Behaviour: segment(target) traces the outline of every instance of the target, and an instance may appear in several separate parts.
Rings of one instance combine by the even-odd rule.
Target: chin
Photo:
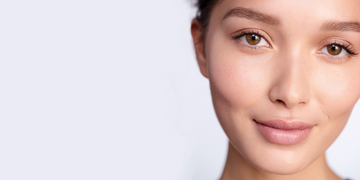
[[[305,169],[318,158],[322,154],[310,154],[303,148],[299,145],[287,146],[268,143],[260,144],[256,150],[248,148],[243,149],[240,147],[254,147],[247,145],[248,146],[238,145],[239,148],[235,147],[242,157],[253,167],[258,170],[268,173],[272,174],[285,175],[290,175],[295,174]]]
[[[292,175],[297,173],[305,169],[309,165],[302,163],[304,162],[298,162],[294,161],[289,163],[289,162],[286,161],[281,159],[278,159],[272,162],[271,161],[265,162],[266,161],[258,162],[254,162],[248,161],[253,167],[261,171],[272,174],[285,175]]]

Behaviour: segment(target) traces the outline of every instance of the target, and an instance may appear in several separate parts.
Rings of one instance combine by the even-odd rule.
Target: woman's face
[[[360,50],[360,0],[304,0],[300,1],[278,0],[223,0],[213,8],[204,44],[205,50],[196,44],[197,57],[202,74],[209,78],[215,111],[221,124],[231,143],[244,158],[255,167],[267,172],[279,174],[291,174],[301,171],[321,156],[340,134],[348,119],[352,109],[360,95],[360,55],[356,55]]]

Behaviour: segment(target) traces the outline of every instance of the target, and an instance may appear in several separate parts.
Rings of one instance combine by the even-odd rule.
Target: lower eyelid
[[[357,55],[356,50],[352,44],[344,39],[334,37],[336,38],[330,38],[325,40],[320,43],[319,47],[323,47],[318,51],[320,51],[324,48],[325,48],[330,45],[336,45],[342,47],[346,54],[352,56]]]
[[[239,43],[239,45],[244,46],[242,47],[247,48],[253,50],[262,50],[271,49],[272,47],[271,43],[267,40],[270,39],[272,39],[266,35],[267,34],[257,29],[243,29],[245,30],[238,31],[230,35],[231,38]],[[261,37],[261,42],[260,40],[259,44],[253,45],[249,44],[246,39],[240,40],[249,34],[255,34]],[[265,35],[263,35],[264,33]],[[266,37],[268,38],[265,38]]]
[[[327,53],[320,52],[320,49],[318,52],[321,58],[325,60],[329,61],[333,63],[341,63],[345,61],[349,60],[349,58],[352,57],[348,54],[346,54],[341,56],[337,56],[331,55]]]
[[[339,63],[345,61],[349,59],[349,56],[328,56],[327,59],[329,59],[331,61]]]
[[[326,45],[324,48],[323,46],[323,48],[319,50],[319,52],[330,55],[331,56],[339,56],[337,57],[341,56],[345,56],[349,54],[345,48],[343,46],[341,51],[340,54],[336,55],[332,55],[328,52],[327,47]]]

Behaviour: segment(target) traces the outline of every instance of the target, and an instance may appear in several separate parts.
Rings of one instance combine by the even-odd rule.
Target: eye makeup
[[[358,53],[356,53],[352,45],[349,43],[337,42],[336,40],[334,41],[329,43],[328,42],[324,48],[326,47],[328,50],[326,51],[328,51],[330,55],[337,56],[336,54],[331,54],[329,51],[329,46],[332,46],[332,49],[336,50],[333,48],[337,47],[342,49],[339,50],[344,50],[349,54],[347,55],[354,56],[358,55]]]
[[[260,31],[256,29],[245,29],[241,30],[231,34],[231,38],[242,44],[240,45],[253,50],[261,50],[265,48],[270,48],[272,47],[269,41],[264,37],[268,37],[265,33]],[[321,43],[321,49],[317,51],[318,53],[323,54],[330,56],[333,60],[342,60],[345,58],[353,57],[358,55],[360,53],[357,53],[354,47],[349,43],[345,41],[333,40],[326,40]],[[266,43],[266,45],[263,44]]]
[[[231,38],[234,40],[239,41],[243,46],[256,50],[260,50],[266,48],[270,48],[272,47],[269,42],[264,36],[267,36],[263,33],[254,29],[244,29],[231,34]],[[262,45],[265,43],[266,43],[266,45]]]
[[[336,63],[340,63],[353,57],[357,56],[358,54],[356,50],[352,44],[343,40],[335,39],[334,38],[325,40],[321,43],[320,44],[320,50],[317,51],[318,55],[319,54],[325,55],[323,57],[330,60],[331,61]]]

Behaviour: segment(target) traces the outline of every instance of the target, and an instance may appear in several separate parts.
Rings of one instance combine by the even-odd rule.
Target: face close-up
[[[199,42],[195,46],[199,66],[202,74],[209,79],[214,108],[221,125],[229,139],[231,146],[254,168],[268,173],[288,175],[298,173],[315,163],[324,153],[339,135],[345,126],[353,108],[360,96],[360,28],[360,0],[304,0],[300,1],[278,0],[221,0],[214,4],[206,31],[193,28],[194,40],[198,31]]]

